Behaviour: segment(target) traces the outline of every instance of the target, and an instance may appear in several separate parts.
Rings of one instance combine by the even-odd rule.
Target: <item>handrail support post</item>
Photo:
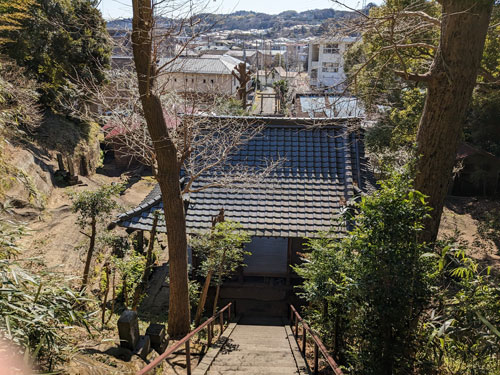
[[[297,314],[295,314],[295,338],[296,340],[298,336],[299,338],[299,317],[298,319]]]
[[[219,320],[220,328],[219,339],[222,335],[223,329],[224,329],[223,312],[219,315]]]
[[[316,375],[318,374],[319,360],[319,353],[318,346],[315,342],[314,349],[314,375]]]
[[[186,359],[186,363],[187,375],[191,375],[191,364],[190,345],[190,340],[188,339],[185,344]]]
[[[303,322],[302,323],[302,330],[303,328],[302,337],[302,353],[305,357],[306,349],[306,328]]]
[[[211,324],[208,324],[207,329],[208,343],[208,347],[210,347],[212,342],[212,335]]]

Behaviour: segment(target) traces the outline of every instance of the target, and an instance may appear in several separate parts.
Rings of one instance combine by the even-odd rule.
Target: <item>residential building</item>
[[[201,57],[182,57],[177,59],[165,67],[165,72],[162,76],[167,88],[184,93],[191,93],[212,94],[232,96],[236,95],[239,87],[239,83],[232,73],[235,67],[242,61],[226,55],[204,55]],[[160,60],[160,67],[161,65],[164,60]]]
[[[290,43],[286,44],[286,57],[287,55],[286,63],[288,70],[293,71],[302,72],[307,70],[308,58],[308,50],[309,46],[305,41],[300,43]]]
[[[353,37],[333,37],[320,39],[310,42],[309,46],[308,67],[308,74],[310,78],[310,83],[312,87],[328,89],[330,91],[339,91],[343,88],[346,77],[344,70],[344,55],[348,49],[357,39]]]

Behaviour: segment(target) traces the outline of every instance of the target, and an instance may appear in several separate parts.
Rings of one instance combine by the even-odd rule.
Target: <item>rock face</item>
[[[13,144],[0,138],[0,161],[5,167],[0,169],[0,197],[5,204],[12,208],[22,216],[34,216],[39,211],[44,209],[46,203],[57,183],[54,174],[58,168],[56,154],[61,153],[64,157],[64,166],[68,169],[68,160],[72,163],[75,174],[82,176],[86,176],[94,174],[101,161],[101,153],[99,140],[100,134],[100,128],[98,124],[77,124],[59,116],[48,115],[33,135],[34,141],[27,138]]]
[[[32,208],[40,210],[44,208],[47,199],[50,195],[55,185],[53,178],[54,166],[49,154],[33,147],[34,148],[22,148],[9,145],[4,149],[4,155],[8,164],[12,167],[8,187],[5,192],[5,197],[4,201],[9,203],[13,208]]]

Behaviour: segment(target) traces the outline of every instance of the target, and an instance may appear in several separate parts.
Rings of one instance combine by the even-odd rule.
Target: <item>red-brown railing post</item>
[[[319,353],[318,346],[315,341],[314,348],[314,375],[316,375],[318,374],[319,360]]]
[[[187,340],[185,344],[186,358],[186,363],[187,375],[191,375],[191,364],[190,345],[190,340]]]
[[[210,348],[214,334],[214,322],[217,324],[216,320],[218,315],[221,323],[221,329],[223,329],[224,319],[224,310],[230,310],[231,304],[228,304],[202,324],[189,333],[182,339],[176,342],[163,353],[157,357],[136,373],[136,375],[146,375],[159,366],[166,358],[184,345],[185,345],[187,374],[190,375],[192,370],[191,365],[190,340],[196,335],[198,335],[203,329],[207,328],[208,346]]]
[[[298,318],[296,314],[295,315],[295,337],[297,340],[298,336]]]
[[[304,325],[304,322],[302,322],[302,327],[303,331],[302,338],[303,339],[302,344],[302,353],[305,357],[306,347],[306,329]]]
[[[219,316],[219,320],[220,328],[219,339],[222,335],[222,334],[224,327],[223,317],[223,313],[222,312]]]

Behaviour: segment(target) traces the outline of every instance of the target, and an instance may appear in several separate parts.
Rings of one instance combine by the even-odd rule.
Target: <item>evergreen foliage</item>
[[[190,242],[194,254],[198,257],[201,262],[199,269],[200,275],[204,277],[211,271],[214,273],[215,278],[222,280],[227,277],[233,275],[239,267],[243,266],[244,256],[251,254],[244,250],[244,245],[250,241],[250,236],[242,227],[239,223],[228,220],[216,224],[213,230],[204,232],[199,235],[193,237]]]
[[[300,295],[308,302],[307,315],[335,357],[348,374],[492,374],[499,372],[500,308],[500,289],[488,270],[481,270],[477,263],[467,256],[464,246],[450,240],[438,243],[435,252],[430,252],[417,239],[429,210],[422,194],[414,190],[407,172],[403,174],[392,174],[374,194],[362,198],[357,205],[356,228],[340,241],[329,233],[323,233],[320,238],[308,240],[311,252],[306,255],[305,262],[295,269],[304,279]]]
[[[89,239],[89,245],[82,281],[82,289],[87,286],[92,258],[95,246],[97,235],[98,223],[102,223],[105,219],[109,217],[112,211],[119,206],[113,198],[123,190],[123,185],[118,184],[116,185],[106,185],[101,187],[95,191],[83,191],[77,194],[73,193],[71,196],[73,203],[72,208],[73,212],[78,213],[77,224],[83,229],[90,227],[91,233],[87,235]]]
[[[36,0],[0,0],[0,45],[13,41],[5,35],[11,32],[16,31],[21,29],[22,21],[29,17],[29,11]]]
[[[420,315],[429,298],[426,267],[425,247],[417,241],[417,234],[424,228],[422,223],[428,212],[423,195],[413,189],[408,175],[394,175],[382,184],[381,188],[370,196],[363,197],[357,206],[356,227],[343,241],[328,237],[309,241],[312,251],[304,265],[295,269],[305,280],[302,294],[313,306],[315,321],[321,325],[323,332],[330,331],[337,359],[355,373],[372,374],[408,374],[414,365],[417,324]]]
[[[105,22],[96,6],[95,0],[35,0],[34,5],[29,8],[28,14],[21,19],[15,29],[7,30],[3,33],[11,42],[7,43],[1,48],[2,52],[15,59],[19,65],[25,67],[30,76],[34,78],[39,82],[41,95],[40,102],[48,107],[56,108],[61,101],[70,97],[74,100],[79,94],[76,83],[97,84],[103,83],[105,79],[104,70],[109,66],[110,58],[110,44]]]

